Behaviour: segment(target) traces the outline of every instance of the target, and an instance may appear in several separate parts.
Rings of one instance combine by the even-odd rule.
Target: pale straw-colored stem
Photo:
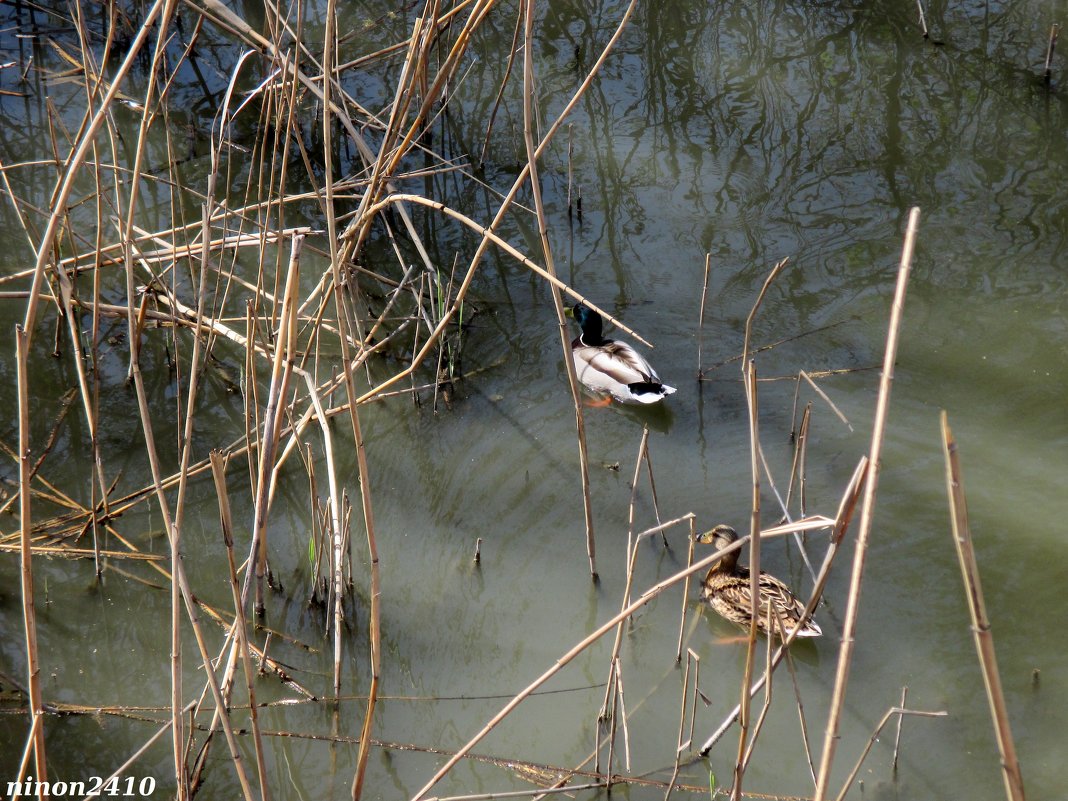
[[[1010,801],[1024,801],[1025,797],[1022,775],[1017,757],[1006,703],[998,669],[990,621],[987,614],[971,534],[963,485],[963,479],[956,442],[949,426],[945,410],[941,414],[941,426],[946,467],[946,480],[951,512],[952,533],[961,568],[965,592],[972,623],[972,630],[994,728],[1001,764],[1006,796]]]
[[[881,453],[888,414],[891,388],[905,298],[919,223],[920,209],[914,206],[909,215],[892,306],[869,454],[869,470],[863,498],[848,599],[832,699],[829,711],[817,780],[815,801],[823,801],[826,797],[835,752],[839,739],[839,723],[849,676],[854,646],[862,582],[872,521],[879,474]]]

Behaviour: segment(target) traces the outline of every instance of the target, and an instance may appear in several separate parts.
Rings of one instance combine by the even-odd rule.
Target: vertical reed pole
[[[815,801],[823,801],[826,796],[835,752],[839,737],[839,723],[851,665],[862,582],[880,467],[880,458],[887,419],[893,374],[905,297],[912,261],[921,209],[913,206],[909,215],[892,306],[870,448],[867,480],[865,484],[848,600],[833,694],[827,722],[817,781]]]
[[[702,360],[703,330],[708,284],[710,272],[710,261],[711,255],[709,251],[705,256],[704,276],[699,314],[698,338],[697,349],[697,380],[700,381],[702,377]]]
[[[247,603],[251,586],[255,587],[255,615],[264,614],[262,586],[266,568],[266,530],[270,504],[270,485],[293,361],[292,349],[295,342],[299,293],[299,266],[304,237],[301,233],[293,238],[280,318],[272,365],[272,371],[263,423],[256,477],[253,526],[249,560],[242,589],[241,604]]]
[[[42,699],[37,644],[32,565],[31,533],[32,529],[31,500],[31,488],[30,415],[28,385],[28,363],[29,334],[22,326],[16,325],[16,346],[19,426],[19,449],[18,453],[20,516],[20,570],[24,628],[25,632],[30,715],[33,737],[35,779],[40,783],[47,782],[47,768],[44,735]]]
[[[750,689],[754,669],[757,623],[759,614],[760,538],[760,480],[758,404],[755,361],[750,359],[744,366],[744,374],[749,413],[752,488],[751,509],[751,531],[749,557],[751,607],[745,667],[741,691],[739,722],[740,726],[739,741],[731,792],[732,801],[740,799],[746,760],[745,755],[747,749],[750,726]]]
[[[537,166],[537,155],[533,135],[533,115],[532,102],[535,89],[532,58],[534,5],[532,0],[524,2],[524,39],[523,90],[524,134],[531,187],[537,218],[546,271],[556,279],[556,271],[549,241]],[[586,544],[591,576],[597,580],[594,534],[588,465],[587,447],[581,398],[570,345],[570,338],[560,291],[552,285],[550,291],[552,295],[559,326],[561,346],[575,410],[586,529]]]
[[[921,28],[924,40],[929,38],[929,31],[926,22],[924,9],[922,4],[922,0],[916,0]]]
[[[1022,776],[1014,745],[1006,704],[1000,680],[990,623],[985,607],[980,578],[972,541],[957,445],[948,423],[947,413],[943,410],[940,417],[946,467],[946,481],[951,513],[952,534],[959,560],[972,623],[972,629],[994,727],[1000,757],[1006,796],[1010,801],[1025,801]]]
[[[1047,86],[1051,83],[1052,73],[1052,61],[1059,32],[1060,25],[1054,23],[1051,27],[1044,67],[1044,81]]]
[[[240,601],[240,589],[233,546],[232,519],[226,482],[226,459],[218,449],[209,452],[209,460],[217,496],[219,509],[220,526],[227,553],[232,598],[235,606],[234,629],[234,647],[240,655],[248,693],[250,718],[261,801],[270,801],[269,786],[262,737],[258,719],[258,708],[255,691],[255,673],[251,664],[246,628],[247,622],[244,608]]]

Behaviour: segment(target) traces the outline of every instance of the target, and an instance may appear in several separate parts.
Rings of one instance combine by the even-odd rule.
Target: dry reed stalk
[[[169,538],[172,566],[181,560],[180,549],[181,538],[193,427],[193,420],[200,373],[199,369],[201,338],[194,334],[183,437],[180,446],[180,462],[178,487],[174,511],[173,525]],[[172,708],[176,714],[180,707],[182,698],[181,685],[181,592],[177,581],[171,581],[172,641],[172,682],[174,686],[172,701]],[[201,254],[201,271],[197,297],[197,324],[203,319],[205,299],[208,254],[205,248]],[[180,797],[187,793],[188,783],[185,759],[176,759],[176,778]],[[209,226],[206,204],[202,209],[202,238],[206,243]],[[140,374],[135,361],[139,347],[131,340],[131,366]],[[133,220],[135,196],[132,192],[129,219]],[[147,409],[141,413],[143,420],[147,420]],[[127,272],[128,291],[132,274]],[[173,720],[175,734],[181,731]],[[163,46],[162,38],[157,45],[157,49]],[[165,10],[165,22],[169,19]],[[142,135],[147,129],[146,125],[142,130]],[[163,25],[159,34],[163,35]],[[149,104],[146,97],[146,110]]]
[[[757,446],[757,454],[762,468],[767,478],[767,484],[779,505],[783,516],[779,522],[788,522],[791,518],[788,505],[788,498],[784,500],[780,493],[762,447],[758,441]],[[814,581],[817,573],[812,565],[800,534],[795,533],[794,538],[803,561]],[[754,384],[758,383],[760,379],[756,378]],[[802,508],[802,517],[805,512]]]
[[[891,387],[905,297],[919,223],[920,209],[913,206],[909,215],[891,310],[882,374],[877,401],[869,457],[869,472],[863,498],[845,619],[833,694],[828,716],[815,796],[815,801],[824,801],[828,788],[831,767],[839,738],[839,722],[848,680],[855,640],[855,635],[862,581],[873,514],[883,440],[888,414]]]
[[[809,430],[811,418],[811,407],[809,403],[805,410],[802,421],[802,437],[799,442],[798,450],[799,454],[797,475],[798,481],[799,512],[804,517],[806,509],[806,481],[807,447],[809,440]]]
[[[682,684],[682,693],[678,736],[672,775],[668,782],[668,786],[664,797],[665,801],[669,801],[672,790],[679,773],[681,762],[681,753],[689,747],[688,741],[684,743],[685,728],[691,661],[694,666],[693,697],[692,706],[690,711],[691,733],[696,709],[696,702],[698,697],[700,658],[696,653],[688,649]]]
[[[518,40],[524,17],[522,13],[518,13],[516,17],[516,23],[503,78],[500,87],[490,111],[482,149],[479,159],[479,167],[484,166],[487,151],[494,122],[513,68]],[[568,206],[570,215],[570,160],[569,163],[569,183]]]
[[[790,257],[786,257],[776,264],[767,277],[747,317],[744,332],[743,350],[741,355],[743,379],[744,381],[750,360],[752,325],[756,314],[771,284],[788,263]]]
[[[742,774],[746,770],[756,747],[756,742],[770,708],[773,692],[772,642],[775,636],[768,636],[765,640],[765,670],[764,675],[768,677],[765,686],[765,692],[764,701],[756,722],[752,727],[752,732],[740,763]],[[772,606],[768,609],[767,622],[769,634],[777,633],[781,640],[783,632],[782,621],[776,609]],[[786,653],[789,662],[789,649]]]
[[[235,635],[234,646],[241,659],[249,701],[250,723],[252,732],[258,779],[260,787],[260,801],[269,801],[270,797],[262,739],[259,723],[255,691],[255,675],[251,663],[246,631],[247,623],[243,606],[240,602],[240,588],[233,548],[232,519],[225,474],[227,461],[219,451],[213,449],[209,455],[219,508],[220,526],[227,554],[231,592],[235,608],[233,631]]]
[[[832,565],[840,544],[847,530],[866,478],[868,463],[866,457],[862,457],[844,493],[835,520],[819,517],[808,518],[764,531],[760,536],[767,537],[771,533],[781,534],[832,526],[831,541],[802,617],[802,622],[807,621],[811,616],[820,599]],[[698,753],[705,757],[738,716],[741,708],[740,704],[729,713],[720,726],[703,744]],[[784,640],[772,658],[772,668],[777,666],[796,636],[796,628]],[[768,677],[764,675],[754,683],[750,690],[751,697],[762,688]]]
[[[245,386],[241,393],[243,409],[244,441],[248,446],[244,451],[249,474],[249,486],[255,488],[257,464],[253,457],[253,451],[258,449],[260,442],[258,438],[260,429],[259,414],[260,407],[259,398],[259,383],[256,370],[254,339],[255,335],[255,321],[253,303],[247,300],[245,305],[246,317],[246,331],[244,345],[244,364]]]
[[[32,509],[30,486],[30,418],[28,365],[30,334],[28,330],[16,325],[15,337],[16,349],[19,431],[18,463],[19,467],[20,559],[20,583],[27,666],[27,682],[32,735],[27,744],[33,742],[34,774],[38,782],[47,781],[47,766],[44,731],[42,722],[43,708],[38,654],[31,543]]]
[[[348,320],[345,313],[344,288],[340,268],[343,258],[338,249],[338,235],[334,210],[331,136],[330,95],[333,81],[323,80],[323,119],[325,169],[325,193],[327,228],[334,293],[350,422],[357,456],[361,501],[370,559],[370,599],[369,624],[371,680],[351,792],[354,801],[361,797],[369,749],[370,735],[377,696],[380,671],[380,575],[370,485],[370,477],[361,425],[358,414],[352,360],[349,349]],[[340,696],[340,674],[343,588],[342,583],[342,532],[339,519],[334,528],[334,622],[335,698]],[[326,71],[332,74],[334,59],[334,0],[328,0],[324,58]],[[371,185],[360,204],[365,206],[374,188],[375,176],[381,163],[380,159],[371,180]],[[323,410],[317,405],[325,436],[329,427]],[[413,47],[418,37],[413,35]]]
[[[854,430],[846,417],[838,408],[829,397],[814,381],[809,373],[803,370],[798,372],[799,378],[804,378],[821,399],[825,401],[832,411],[847,427],[850,431]]]
[[[839,793],[836,797],[836,801],[843,801],[849,790],[866,757],[877,740],[879,735],[892,716],[898,715],[899,719],[905,715],[911,715],[925,717],[945,717],[948,713],[944,711],[933,712],[907,709],[900,707],[891,707],[884,715],[872,734]]]
[[[676,663],[681,662],[681,655],[683,646],[686,612],[690,595],[690,577],[685,578],[680,616],[680,623],[676,659]],[[692,566],[695,547],[696,532],[695,523],[695,518],[691,518],[687,553],[687,566]]]
[[[741,690],[739,717],[740,728],[737,755],[734,768],[730,800],[737,801],[741,796],[741,790],[745,769],[745,759],[750,727],[750,688],[754,664],[760,592],[760,466],[758,462],[759,440],[759,428],[758,401],[755,362],[750,359],[746,364],[746,370],[744,375],[749,416],[751,471],[751,532],[749,544],[750,597],[750,622],[746,650],[746,659]],[[748,351],[749,337],[753,317],[767,287],[785,262],[780,262],[767,280],[747,320],[744,351]],[[769,667],[767,674],[769,685],[771,672]]]
[[[558,673],[587,648],[666,590],[701,570],[708,568],[714,562],[746,545],[750,535],[745,535],[727,547],[713,553],[646,590],[641,596],[600,626],[556,660],[552,666],[514,697],[470,740],[450,757],[447,761],[422,788],[413,795],[411,801],[421,801],[429,790],[436,784],[507,716],[538,688]],[[827,527],[837,522],[826,518],[814,518],[808,521],[799,521],[788,528],[779,527],[761,532],[761,537],[782,536],[796,530]],[[639,536],[650,536],[689,517],[689,515],[642,532]]]
[[[643,425],[643,431],[639,446],[632,479],[630,501],[628,507],[628,531],[626,571],[626,580],[622,603],[624,607],[629,603],[630,595],[633,579],[633,571],[636,559],[637,545],[634,539],[634,515],[638,476],[640,471],[642,457],[647,446],[648,434],[648,427]],[[618,653],[621,646],[623,634],[623,623],[617,629],[615,639],[609,657],[610,668],[606,686],[605,697],[598,715],[598,720],[603,720],[607,717],[609,701],[611,696]]]
[[[172,568],[172,585],[177,587],[202,660],[207,680],[229,748],[236,775],[246,801],[252,801],[252,793],[243,766],[241,754],[214,668],[199,622],[196,603],[184,569],[178,545],[179,536],[174,527],[169,502],[162,486],[161,473],[144,383],[138,360],[132,360],[134,385],[146,451],[156,496],[170,545]],[[183,799],[188,796],[183,741],[180,731],[184,731],[184,724],[180,716],[181,708],[174,705],[180,694],[180,684],[172,678],[172,710],[178,708],[178,714],[172,720],[176,757],[176,778],[180,780],[177,795]],[[181,654],[177,650],[172,653],[172,677],[180,664]],[[178,638],[178,623],[172,618],[172,641]],[[136,342],[131,342],[131,347],[137,348]],[[194,734],[190,725],[190,737]]]
[[[149,110],[152,106],[152,99],[156,84],[155,78],[165,49],[167,35],[171,18],[174,13],[177,0],[165,0],[157,32],[157,37],[145,90],[145,100],[140,120],[134,155],[133,177],[130,184],[126,218],[123,226],[122,241],[127,242],[132,239],[132,226],[136,213],[145,147],[145,141],[153,116]],[[132,376],[133,360],[138,358],[139,350],[133,346],[135,336],[138,332],[134,322],[133,301],[135,294],[133,273],[127,256],[126,265],[126,278],[127,300],[130,311],[129,332],[131,345],[130,352],[131,363],[128,374],[128,379]],[[172,609],[177,612],[179,605],[176,596],[172,600]]]
[[[283,416],[282,409],[287,392],[296,345],[296,312],[298,296],[300,254],[303,236],[293,238],[289,267],[287,273],[280,325],[277,337],[260,447],[255,490],[254,519],[249,561],[242,590],[242,604],[246,604],[251,585],[255,584],[255,611],[258,616],[263,614],[262,584],[266,565],[266,523],[270,502],[270,478],[273,472],[275,454]]]
[[[327,466],[327,480],[329,489],[330,531],[332,535],[333,613],[334,646],[334,672],[333,677],[335,699],[340,696],[341,669],[341,637],[340,633],[343,628],[343,611],[344,589],[342,581],[342,532],[343,532],[339,490],[337,481],[332,438],[328,419],[323,408],[311,376],[305,373],[304,377],[311,401],[316,411],[322,432],[322,438]]]
[[[960,564],[966,597],[972,622],[972,630],[992,719],[999,752],[1006,797],[1012,801],[1024,801],[1025,797],[1022,775],[1013,740],[1007,707],[1000,680],[990,621],[986,611],[980,578],[972,540],[957,445],[949,426],[947,413],[943,409],[940,419],[946,467],[946,482],[951,514],[952,534]]]
[[[612,722],[610,734],[608,772],[611,773],[611,758],[615,740],[615,714],[609,712],[610,703],[614,708],[618,694],[618,688],[621,684],[619,655],[624,627],[628,618],[624,618],[619,621],[610,656],[610,667],[606,685],[606,694],[596,718],[598,722],[610,718]],[[646,538],[659,533],[663,535],[669,528],[688,520],[690,524],[691,539],[694,525],[694,513],[688,514],[646,530],[637,535],[632,542],[628,540],[628,559],[626,573],[626,580],[621,607],[625,609],[631,602],[631,594],[639,544]],[[647,429],[640,448],[635,471],[636,476],[641,463],[641,456],[647,434]],[[597,759],[595,770],[599,772],[600,747],[594,752]],[[689,581],[688,576],[685,585],[688,591]]]
[[[1052,61],[1060,27],[1060,25],[1055,23],[1051,27],[1043,71],[1044,81],[1047,86],[1051,83],[1052,75]]]
[[[697,377],[699,382],[702,376],[702,357],[703,335],[703,327],[707,296],[708,283],[710,272],[710,267],[711,253],[707,252],[705,258],[704,277],[703,281],[699,314],[698,336],[697,349]]]
[[[523,109],[524,135],[530,184],[535,207],[539,235],[546,271],[553,278],[557,277],[550,243],[539,179],[533,132],[533,96],[536,89],[533,71],[534,27],[534,0],[526,0],[524,7]],[[587,449],[581,394],[571,350],[570,335],[559,291],[554,286],[550,288],[558,323],[562,357],[564,361],[574,407],[578,445],[586,532],[586,547],[591,577],[597,581],[596,556]]]
[[[43,715],[31,715],[31,725],[27,735],[21,758],[15,775],[19,785],[19,791],[13,795],[12,801],[18,801],[21,795],[22,781],[27,772],[27,768],[29,764],[30,756],[35,753],[38,734],[41,730],[43,725]]]
[[[816,783],[816,773],[810,743],[802,698],[791,653],[787,650],[785,656],[788,669],[790,675],[799,717],[799,722],[806,759],[806,763],[814,787]]]
[[[338,260],[337,227],[334,205],[332,116],[324,110],[330,106],[333,81],[324,77],[322,90],[324,107],[322,118],[324,177],[324,198],[328,241],[330,249],[330,270],[334,291],[330,294],[334,298],[341,344],[347,396],[350,401],[356,396],[350,364],[351,359],[347,331],[348,321],[343,309],[343,284]],[[341,639],[343,612],[341,522],[329,427],[317,395],[313,394],[312,401],[319,414],[327,454],[328,476],[332,522],[331,528],[333,545],[332,553],[333,597],[334,693],[336,699],[340,694]],[[325,12],[326,18],[323,51],[324,76],[332,73],[335,60],[335,34],[336,11],[335,0],[328,0]],[[305,376],[309,389],[314,393],[314,382]]]
[[[926,21],[922,0],[916,0],[919,17],[919,21],[921,26],[923,38],[928,40],[929,34],[928,27]]]
[[[808,432],[811,414],[812,403],[808,402],[803,411],[800,425],[797,429],[797,434],[793,437],[795,445],[785,503],[788,511],[794,492],[795,482],[798,487],[800,513],[803,518],[805,512],[803,470],[804,454],[807,450]],[[788,517],[787,511],[780,522],[785,522]]]
[[[892,772],[896,776],[898,768],[898,760],[902,728],[903,716],[898,715],[892,761]],[[900,707],[904,709],[907,697],[908,686],[902,688]]]
[[[88,430],[96,478],[103,496],[104,513],[107,514],[107,486],[99,446],[98,418],[97,414],[99,378],[96,372],[96,346],[98,331],[98,314],[93,315],[93,386],[96,390],[91,389],[87,375],[82,350],[78,322],[73,304],[74,288],[70,279],[65,271],[57,269],[55,273],[60,290],[61,314],[66,319],[71,340],[71,349]],[[101,185],[99,161],[97,155],[97,146],[94,139],[93,145],[97,227],[96,232],[96,249],[101,248],[103,192]],[[83,69],[86,75],[95,74],[91,64],[91,49],[87,44],[87,35],[79,6],[77,10],[76,28],[81,44],[80,52],[83,60]],[[92,518],[93,545],[96,574],[99,580],[102,572],[96,514]],[[100,278],[98,269],[93,272],[93,296],[94,304],[100,300]],[[97,485],[90,480],[91,506],[95,507]],[[88,121],[88,110],[92,105],[92,93],[86,81],[88,99],[86,116],[83,123]],[[16,204],[16,210],[25,230],[25,223]],[[31,238],[31,248],[36,256],[36,251]],[[109,28],[109,42],[113,31]]]

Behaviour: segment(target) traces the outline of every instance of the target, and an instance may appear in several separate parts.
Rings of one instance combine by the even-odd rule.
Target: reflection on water
[[[1068,781],[1060,751],[1068,706],[1068,669],[1048,632],[1068,614],[1060,574],[1068,435],[1062,403],[1068,335],[1064,315],[1068,148],[1059,56],[1051,90],[1038,77],[1051,21],[1046,3],[930,4],[926,17],[940,48],[921,39],[911,5],[759,2],[644,4],[541,166],[551,239],[561,276],[654,343],[657,371],[680,391],[659,407],[587,410],[599,584],[589,582],[572,410],[551,303],[542,283],[493,253],[476,279],[456,398],[449,409],[397,398],[369,405],[364,417],[382,567],[383,681],[375,738],[450,751],[460,747],[512,696],[618,609],[624,586],[631,476],[643,425],[648,427],[657,498],[643,475],[637,493],[635,529],[693,511],[700,526],[747,520],[751,489],[747,415],[738,362],[746,316],[772,264],[789,255],[791,264],[768,292],[752,331],[758,366],[761,378],[837,369],[818,383],[852,428],[805,385],[799,402],[814,402],[806,472],[806,511],[831,514],[868,439],[892,284],[908,207],[924,209],[908,300],[836,776],[841,782],[881,716],[908,685],[908,706],[950,716],[905,721],[896,780],[886,732],[861,771],[866,799],[978,797],[999,784],[997,758],[949,533],[936,415],[946,407],[960,443],[974,536],[1023,772],[1033,797],[1053,797]],[[158,576],[120,564],[95,588],[91,562],[37,561],[45,701],[149,706],[166,718],[169,601]],[[55,178],[48,124],[77,129],[85,91],[59,74],[69,66],[46,41],[76,50],[76,37],[59,17],[13,3],[0,12],[5,67],[0,105],[0,157],[16,194],[46,208]],[[678,589],[650,605],[626,628],[622,653],[633,774],[660,770],[674,758],[682,675],[674,663],[681,599]],[[309,488],[299,468],[283,481],[272,516],[272,559],[286,591],[269,599],[272,653],[303,683],[327,694],[331,667],[321,610],[307,608]],[[523,706],[478,752],[574,767],[591,751],[610,644],[599,643]],[[210,23],[169,90],[169,141],[149,139],[148,173],[178,159],[191,187],[203,188],[210,128],[241,47]],[[541,11],[536,67],[541,120],[554,119],[616,24],[623,5],[557,1]],[[491,15],[432,140],[445,159],[476,161],[510,46],[516,9],[502,6]],[[34,443],[57,435],[42,475],[88,503],[92,458],[77,407],[56,427],[60,395],[76,381],[69,357],[52,359],[47,335],[35,339]],[[146,466],[133,395],[125,383],[124,325],[106,322],[102,343],[104,463],[124,494],[143,485]],[[837,659],[852,552],[841,553],[818,616],[825,635],[792,653],[808,731],[817,760]],[[756,793],[812,794],[789,673],[777,673],[773,702],[745,786]],[[694,740],[704,740],[737,702],[745,649],[713,642],[729,628],[701,610],[692,587],[684,640],[703,660]],[[279,796],[345,797],[356,748],[297,737],[272,740],[269,777]],[[57,775],[118,764],[147,738],[156,724],[50,717],[46,724]],[[762,481],[765,524],[777,522],[793,455],[794,381],[760,383],[762,446],[776,485]],[[210,369],[195,438],[197,458],[242,437],[241,352],[218,345],[225,371]],[[228,604],[213,488],[198,480],[184,537],[195,593]],[[175,467],[177,385],[167,337],[150,330],[142,357],[166,471]],[[508,86],[479,176],[494,192],[507,190],[523,157],[520,87]],[[351,3],[341,29],[344,60],[405,39],[414,16]],[[403,798],[423,785],[442,757],[381,749],[369,763],[370,798]],[[18,678],[25,672],[15,558],[0,559],[0,672]],[[405,180],[403,190],[426,193],[485,223],[497,208],[496,195],[448,172]],[[138,225],[152,230],[199,219],[199,201],[148,180]],[[634,585],[639,593],[685,564],[686,531],[640,545]],[[438,215],[412,210],[433,263],[469,259],[477,241]],[[347,628],[346,695],[366,693],[367,584],[358,574],[356,607]],[[434,789],[442,795],[530,787],[512,773],[471,761]],[[388,104],[399,61],[343,75],[344,89],[373,109]],[[311,735],[333,730],[330,710],[307,703],[264,710],[268,727]],[[762,565],[805,593],[812,583],[794,545],[777,539],[762,549]],[[166,553],[158,512],[145,503],[114,523],[149,552]],[[733,729],[705,762],[688,766],[681,780],[698,787],[729,777],[737,741]],[[10,202],[2,207],[5,276],[34,261]],[[0,718],[0,780],[11,775],[26,732],[20,717]],[[712,256],[702,358],[708,379],[697,386],[696,332],[706,252]],[[16,443],[14,360],[0,359],[0,385],[8,388],[3,443]],[[252,506],[242,463],[230,490],[241,537],[247,539]],[[509,242],[537,254],[534,220],[519,214],[501,228]],[[253,158],[235,154],[226,174],[234,198],[255,171]],[[237,796],[231,772],[220,764],[205,777],[212,797]],[[93,244],[96,210],[75,209],[79,250]],[[166,742],[140,764],[164,783],[171,770]],[[106,270],[102,295],[124,304],[124,277]],[[358,492],[354,454],[337,454],[351,498]],[[370,369],[386,376],[412,345],[403,342]],[[115,125],[133,142],[138,115],[118,106]],[[340,143],[340,175],[361,169],[354,148]],[[196,21],[185,8],[173,48],[186,46]],[[341,704],[342,731],[363,714],[359,698]],[[290,188],[309,191],[305,164],[294,156]],[[0,312],[9,325],[22,318],[22,300],[4,299]],[[234,138],[256,139],[255,116],[235,120]],[[235,10],[262,26],[263,4],[235,3]],[[325,228],[320,206],[311,200],[301,210],[315,229]],[[385,236],[372,240],[368,258],[393,258]],[[263,679],[263,699],[291,698],[287,688]],[[582,216],[567,214],[569,165]],[[44,222],[36,208],[20,207],[35,238]],[[301,128],[314,155],[321,127],[310,119]],[[324,4],[310,4],[305,25],[321,27]],[[201,686],[189,646],[187,689]],[[244,92],[266,77],[253,69],[241,77]],[[10,459],[3,473],[9,499],[17,469]],[[815,534],[807,546],[819,559],[827,536]],[[653,798],[663,791],[631,787],[629,796]],[[244,296],[230,296],[241,321]]]

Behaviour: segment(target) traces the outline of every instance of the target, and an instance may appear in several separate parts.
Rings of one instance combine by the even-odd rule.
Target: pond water
[[[381,564],[382,678],[365,798],[410,798],[462,746],[513,696],[619,609],[626,579],[629,486],[644,425],[648,427],[657,502],[644,475],[637,488],[637,530],[693,512],[701,529],[724,521],[746,530],[751,490],[748,417],[739,364],[745,320],[773,264],[791,258],[763,301],[753,332],[760,377],[759,403],[762,444],[780,493],[788,482],[797,371],[843,371],[815,379],[849,424],[814,393],[807,459],[807,511],[830,515],[869,443],[891,297],[909,208],[923,210],[906,303],[850,680],[831,786],[836,793],[886,710],[900,703],[946,717],[905,719],[895,774],[891,725],[863,764],[851,799],[996,798],[1002,793],[998,756],[950,530],[938,417],[945,408],[960,446],[971,524],[1016,745],[1030,798],[1060,798],[1067,783],[1068,659],[1055,633],[1068,615],[1066,577],[1068,324],[1065,319],[1068,149],[1062,57],[1056,56],[1051,87],[1041,81],[1053,3],[934,3],[925,11],[932,38],[922,38],[912,3],[688,2],[640,5],[603,69],[540,164],[551,241],[560,277],[656,345],[647,355],[677,392],[660,409],[586,409],[599,582],[589,578],[574,419],[551,297],[543,280],[492,252],[471,289],[460,380],[450,407],[394,396],[362,410]],[[35,559],[39,641],[45,702],[142,708],[143,721],[110,715],[49,716],[45,723],[52,776],[71,780],[112,772],[168,718],[170,598],[163,579],[141,564],[115,559],[97,585],[92,560]],[[268,739],[268,779],[275,798],[348,798],[368,682],[367,564],[362,524],[353,524],[356,598],[345,634],[343,704],[311,703],[270,677],[258,683],[261,712]],[[46,41],[76,52],[77,40],[64,15],[7,4],[2,11],[3,87],[29,96],[0,96],[0,155],[14,194],[44,209],[55,177],[48,117],[74,131],[85,103],[84,88],[57,78],[66,63]],[[627,628],[621,653],[629,739],[629,768],[619,744],[613,771],[667,781],[676,746],[684,670],[675,663],[682,592],[677,586],[641,611]],[[294,458],[271,511],[270,558],[284,589],[268,595],[269,650],[303,686],[329,697],[333,663],[320,609],[308,609],[309,480]],[[584,652],[474,749],[477,754],[568,769],[592,753],[612,637]],[[56,427],[63,392],[77,384],[70,353],[51,358],[55,308],[43,306],[31,356],[34,448],[57,434],[41,475],[83,504],[91,503],[92,459],[78,401]],[[539,9],[535,61],[542,128],[558,115],[618,23],[626,4],[552,1]],[[474,41],[433,145],[447,159],[477,161],[512,39],[517,8],[497,6]],[[166,123],[183,149],[186,185],[204,191],[212,119],[243,46],[206,22],[197,67],[179,70]],[[126,383],[125,322],[105,320],[100,371],[103,461],[121,496],[149,483],[135,396]],[[825,636],[793,648],[794,671],[817,764],[835,677],[853,553],[851,532],[816,615]],[[782,669],[744,787],[759,798],[813,795],[789,673]],[[702,659],[694,742],[704,742],[738,700],[746,648],[716,641],[735,631],[700,607],[691,586],[684,643]],[[231,605],[214,488],[206,473],[191,483],[183,536],[187,570],[197,597],[224,610]],[[243,436],[243,400],[221,376],[240,373],[244,353],[223,342],[201,392],[193,459]],[[141,354],[165,473],[178,468],[176,410],[186,390],[167,367],[171,334],[150,329]],[[417,11],[339,2],[344,61],[406,38]],[[507,192],[524,157],[519,85],[507,88],[480,176],[494,191]],[[17,551],[0,557],[0,685],[26,681]],[[463,762],[432,789],[439,796],[530,789],[521,772],[479,758]],[[401,183],[488,224],[498,199],[448,172]],[[411,215],[437,265],[467,264],[478,241],[446,218],[414,208]],[[640,592],[686,565],[686,529],[639,544],[634,587]],[[738,739],[733,728],[708,756],[684,767],[679,780],[696,788],[729,784]],[[342,86],[368,108],[387,106],[400,60],[344,74]],[[149,500],[113,523],[143,550],[167,555],[159,509]],[[812,582],[794,543],[774,538],[762,547],[762,566],[806,594]],[[28,269],[34,258],[8,198],[2,208],[0,274]],[[5,700],[0,717],[0,783],[14,778],[28,726]],[[240,554],[253,521],[247,462],[235,457],[229,476]],[[158,779],[157,798],[174,793],[171,744],[164,736],[129,773]],[[221,737],[210,752],[202,798],[239,797]],[[14,357],[0,359],[4,446],[18,444]],[[541,264],[536,222],[524,211],[507,220],[501,235]],[[147,190],[139,227],[151,230],[177,224],[166,189]],[[138,114],[116,107],[120,164],[131,168]],[[190,631],[184,631],[185,701],[201,691],[203,676]],[[705,381],[696,381],[698,324],[706,253],[711,261],[702,349]],[[351,498],[359,497],[355,453],[340,451],[338,473]],[[636,784],[612,789],[626,798],[662,798],[663,787]],[[235,155],[229,192],[241,198],[249,167]],[[8,330],[23,317],[25,299],[0,300]],[[394,259],[380,230],[369,243],[367,261]],[[328,262],[308,251],[303,269],[308,290]],[[582,197],[582,217],[567,214],[570,139],[572,184]],[[293,157],[290,190],[311,190],[302,160]],[[118,272],[104,276],[109,303],[126,303]],[[777,523],[779,507],[764,477],[764,525]],[[358,382],[389,377],[399,362],[382,358]],[[4,543],[18,532],[17,504],[0,522]],[[322,3],[305,3],[309,31],[322,30]],[[302,222],[323,230],[325,216],[309,201]],[[17,492],[17,465],[4,463],[5,493]],[[354,148],[338,146],[342,173],[355,169]],[[179,214],[197,221],[200,201],[184,196]],[[185,7],[176,58],[196,21]],[[260,3],[231,4],[256,26]],[[117,239],[110,218],[125,212],[105,209],[105,242]],[[168,159],[158,132],[149,163]],[[808,547],[821,557],[827,536],[813,534]],[[44,218],[22,206],[38,236]],[[352,443],[342,416],[334,440]],[[250,67],[246,90],[267,77]],[[143,74],[124,93],[143,96]],[[243,315],[238,287],[227,303]],[[308,246],[328,249],[322,232]]]

